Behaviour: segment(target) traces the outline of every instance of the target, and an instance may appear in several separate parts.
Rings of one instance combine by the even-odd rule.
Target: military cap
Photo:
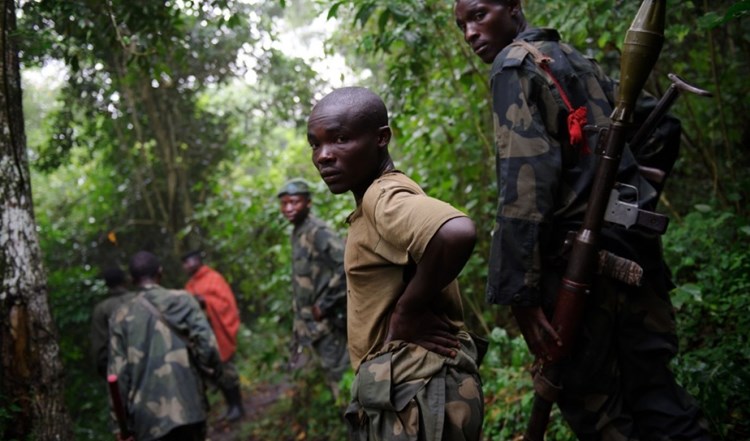
[[[309,186],[307,182],[301,179],[292,179],[283,185],[276,196],[280,198],[285,195],[310,195],[310,191]]]

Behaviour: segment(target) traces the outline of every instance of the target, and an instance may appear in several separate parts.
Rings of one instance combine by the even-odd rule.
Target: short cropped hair
[[[110,288],[116,287],[124,284],[126,280],[126,273],[118,266],[114,266],[104,269],[101,273],[101,277],[105,282],[106,286]]]
[[[361,128],[374,129],[388,125],[388,113],[384,102],[379,96],[367,88],[361,87],[345,87],[336,89],[324,97],[314,106],[313,111],[323,109],[329,107],[345,107],[349,109],[356,109],[354,112],[357,121],[365,125]]]
[[[152,253],[147,251],[139,251],[131,257],[129,264],[130,274],[134,281],[137,281],[146,277],[153,277],[158,275],[161,267],[160,259]]]

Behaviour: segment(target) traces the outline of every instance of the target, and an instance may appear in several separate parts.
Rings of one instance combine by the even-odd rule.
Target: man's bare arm
[[[523,336],[529,348],[534,355],[540,359],[549,359],[550,350],[549,345],[563,346],[559,336],[548,320],[541,307],[537,306],[523,307],[513,306],[512,310]]]

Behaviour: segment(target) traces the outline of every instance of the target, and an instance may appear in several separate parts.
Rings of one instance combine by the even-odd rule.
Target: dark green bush
[[[531,376],[528,370],[533,360],[522,337],[511,338],[506,331],[495,327],[490,335],[490,346],[480,370],[482,378],[485,403],[484,440],[503,440],[518,439],[523,434],[530,415],[533,401],[533,392]],[[576,439],[560,415],[559,410],[555,407],[552,412],[546,438],[550,441],[566,441]]]
[[[733,212],[714,209],[710,206],[700,205],[680,223],[672,226],[664,241],[666,258],[672,269],[677,286],[672,297],[677,314],[681,351],[674,363],[674,368],[680,381],[700,403],[715,432],[722,439],[748,439],[750,435],[749,413],[750,403],[747,393],[750,388],[750,347],[748,343],[750,335],[750,256],[747,251],[750,244],[750,220]]]

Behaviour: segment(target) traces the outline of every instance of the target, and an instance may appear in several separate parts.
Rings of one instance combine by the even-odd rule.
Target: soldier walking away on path
[[[237,343],[237,336],[240,324],[239,311],[237,307],[236,300],[230,286],[220,273],[203,263],[201,251],[192,251],[182,256],[183,269],[190,277],[184,289],[194,295],[205,311],[216,338],[223,366],[223,376],[216,384],[224,396],[228,408],[221,419],[231,422],[240,419],[244,414],[239,375],[233,361]]]
[[[345,414],[357,441],[415,439],[430,441],[480,440],[483,417],[483,401],[478,366],[481,357],[476,342],[465,329],[462,302],[456,278],[470,256],[476,240],[475,226],[468,217],[448,204],[427,196],[417,184],[395,168],[388,150],[391,135],[386,108],[381,98],[366,88],[344,88],[335,90],[315,104],[308,121],[308,140],[312,148],[312,160],[330,191],[335,194],[352,191],[357,207],[348,219],[349,227],[345,256],[348,296],[348,338],[353,367],[357,373],[352,388],[352,401]]]
[[[158,258],[150,252],[140,251],[130,259],[130,272],[138,294],[134,300],[118,309],[110,320],[110,336],[108,375],[117,375],[118,385],[125,409],[128,428],[137,441],[205,441],[207,403],[202,375],[214,380],[221,375],[221,363],[215,337],[205,316],[195,298],[186,291],[165,289],[159,285],[163,269]]]
[[[125,272],[120,267],[114,266],[102,270],[101,277],[105,282],[108,289],[108,297],[95,305],[92,315],[90,337],[92,357],[95,363],[97,374],[106,380],[108,360],[109,328],[109,320],[113,313],[121,306],[127,303],[135,297],[136,293],[127,289],[127,277]]]
[[[598,133],[588,131],[576,140],[576,125],[568,126],[571,108],[584,107],[588,120],[584,124],[608,127],[614,101],[614,83],[596,64],[562,41],[557,31],[528,26],[519,0],[456,0],[455,19],[465,39],[480,59],[492,67],[490,78],[497,153],[498,208],[489,261],[487,298],[490,303],[510,306],[531,351],[541,360],[561,341],[549,321],[566,261],[562,248],[569,231],[577,231],[583,220],[597,162],[592,150],[597,144]],[[602,249],[638,263],[644,270],[641,286],[632,286],[605,275],[596,275],[586,304],[578,340],[560,367],[562,374],[558,405],[567,421],[580,440],[663,439],[707,440],[708,436],[698,408],[675,380],[668,364],[677,352],[674,311],[668,294],[672,285],[662,254],[658,235],[611,225],[602,230]],[[639,174],[633,152],[624,150],[617,180],[638,189],[640,207],[655,207],[657,190]],[[544,56],[553,60],[542,66]]]
[[[294,343],[291,366],[295,365],[303,347],[310,348],[319,362],[336,401],[339,395],[338,382],[350,364],[346,336],[346,283],[343,264],[344,243],[340,237],[324,222],[311,214],[312,199],[309,187],[304,180],[295,179],[286,183],[277,194],[282,214],[294,225],[291,237],[292,249],[292,279],[294,322]]]

